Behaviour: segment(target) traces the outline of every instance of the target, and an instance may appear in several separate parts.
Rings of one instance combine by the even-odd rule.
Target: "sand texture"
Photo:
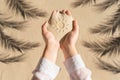
[[[103,39],[107,39],[108,36],[102,36],[98,34],[94,34],[90,33],[90,29],[96,27],[103,22],[107,20],[109,15],[112,15],[116,8],[114,6],[110,8],[103,12],[101,12],[97,11],[95,7],[92,5],[80,6],[74,9],[71,5],[72,1],[73,2],[78,0],[23,0],[28,4],[32,5],[34,8],[38,8],[40,10],[47,12],[48,15],[45,17],[35,17],[32,13],[28,13],[29,17],[22,17],[20,12],[17,14],[15,10],[12,10],[6,2],[7,0],[0,0],[0,22],[2,19],[1,18],[9,19],[6,21],[26,21],[25,26],[22,27],[24,28],[19,30],[6,27],[7,26],[2,27],[2,29],[5,34],[10,36],[15,39],[22,41],[39,43],[40,45],[41,46],[32,49],[26,50],[24,52],[24,56],[21,61],[15,62],[11,62],[6,64],[2,62],[0,62],[0,80],[31,80],[31,79],[33,75],[32,73],[35,69],[42,55],[45,45],[42,35],[41,28],[42,24],[50,19],[50,22],[48,28],[57,38],[57,40],[59,40],[68,32],[72,29],[72,20],[75,19],[77,20],[80,27],[79,30],[79,37],[76,46],[79,53],[83,59],[86,65],[92,72],[92,80],[120,80],[120,75],[118,74],[114,74],[110,72],[103,70],[100,69],[96,63],[98,61],[95,53],[89,49],[83,46],[83,41],[89,41],[87,42],[97,41]],[[59,74],[55,80],[70,80],[67,72],[63,63],[64,59],[62,51],[59,51],[58,55],[57,62],[56,64],[60,66],[61,70]],[[12,57],[23,54],[18,51],[10,49],[6,49],[2,46],[0,44],[0,59],[5,57],[5,56],[9,54],[10,56],[8,57]],[[67,9],[71,11],[72,17],[65,14],[57,13],[52,16],[52,18],[51,19],[50,16],[53,10],[61,10],[63,9]],[[116,58],[119,62],[119,58],[112,57],[112,59],[109,57],[104,57],[101,59],[106,59],[106,61],[110,61],[111,62],[115,60]],[[97,0],[98,2],[96,3],[99,3],[106,0]],[[5,14],[2,17],[1,14]],[[0,27],[1,29],[1,24]]]
[[[49,31],[53,32],[53,33],[57,39],[58,41],[67,33],[72,30],[72,23],[73,19],[72,16],[70,16],[64,13],[61,13],[58,11],[54,13],[53,14],[49,20],[49,24],[48,29]]]

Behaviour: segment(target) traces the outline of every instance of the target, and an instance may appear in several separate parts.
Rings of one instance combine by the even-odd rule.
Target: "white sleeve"
[[[43,58],[40,64],[40,66],[38,70],[39,71],[37,71],[34,73],[35,77],[39,80],[54,80],[59,72],[60,70],[60,68],[56,65],[50,61],[44,58]]]
[[[85,65],[80,55],[76,55],[72,57],[67,59],[64,63],[68,72],[70,76],[70,79],[73,80],[92,80],[91,77],[91,71],[85,67]]]

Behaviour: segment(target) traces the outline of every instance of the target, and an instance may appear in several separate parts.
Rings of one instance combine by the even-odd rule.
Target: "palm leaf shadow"
[[[103,70],[109,71],[113,73],[113,74],[117,74],[120,73],[120,67],[119,63],[118,63],[114,61],[114,65],[110,63],[104,61],[100,59],[98,59],[99,63],[97,63],[99,68]]]
[[[40,17],[44,17],[48,14],[47,13],[36,8],[32,8],[34,7],[28,4],[28,3],[23,0],[6,0],[6,2],[11,10],[15,11],[16,14],[21,14],[24,19],[27,18],[31,18],[29,17],[34,18],[35,18],[39,16]]]
[[[116,37],[118,38],[110,38],[108,41],[104,42],[104,39],[101,43],[100,41],[96,42],[84,42],[83,45],[96,53],[98,54],[96,55],[100,55],[100,57],[107,55],[112,56],[110,55],[116,56],[114,55],[119,55],[120,51],[120,37]]]
[[[14,51],[16,50],[22,53],[23,53],[23,50],[28,50],[32,48],[38,47],[39,45],[39,43],[35,43],[29,42],[19,41],[14,39],[9,36],[4,34],[2,31],[2,29],[0,29],[0,41],[2,46],[6,49],[10,49]]]
[[[28,42],[24,41],[20,41],[12,38],[12,37],[5,34],[4,35],[3,29],[7,27],[13,29],[19,30],[24,29],[25,26],[26,28],[25,23],[26,25],[26,21],[17,22],[15,21],[8,21],[9,18],[0,18],[0,40],[1,46],[5,48],[6,49],[10,49],[14,51],[18,51],[22,53],[25,51],[23,50],[28,50],[39,46],[39,43]],[[0,14],[0,16],[5,16],[2,14]]]
[[[9,55],[5,56],[1,58],[0,57],[0,62],[7,64],[19,62],[23,61],[25,57],[24,54],[21,55],[8,58]]]
[[[93,5],[98,9],[96,10],[103,11],[104,11],[114,5],[118,4],[118,3],[120,0],[105,0],[104,2],[97,4]]]
[[[105,34],[112,34],[112,35],[117,31],[115,30],[120,29],[120,7],[115,13],[115,14],[109,17],[113,17],[111,19],[102,24],[101,24],[96,28],[90,29],[90,32],[96,34],[94,33]]]
[[[79,6],[83,6],[89,4],[96,3],[96,0],[79,0],[77,1],[72,3],[72,6],[75,8]]]
[[[14,21],[10,20],[9,21],[10,17],[5,18],[4,16],[6,16],[4,14],[0,14],[0,27],[3,28],[9,28],[13,29],[20,30],[24,29],[26,26],[25,25],[27,21]]]
[[[24,30],[22,29],[26,27],[24,26],[26,22],[24,21],[19,22],[15,21],[8,21],[1,19],[0,20],[0,27],[5,28],[9,28],[19,30]]]

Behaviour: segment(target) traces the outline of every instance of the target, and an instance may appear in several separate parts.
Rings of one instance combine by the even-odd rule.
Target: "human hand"
[[[62,38],[60,42],[60,46],[63,51],[65,58],[68,58],[77,54],[79,53],[77,51],[75,45],[77,41],[79,33],[79,25],[78,25],[76,20],[73,20],[73,29],[69,32]],[[71,14],[68,10],[66,11],[65,10],[61,12],[68,12],[66,13],[71,16]]]
[[[48,22],[45,22],[42,26],[42,33],[44,40],[46,44],[46,46],[44,52],[43,57],[46,58],[54,63],[56,62],[57,54],[58,50],[60,47],[60,45],[58,41],[57,41],[52,33],[53,32],[48,31],[47,26],[48,26]]]
[[[48,22],[45,22],[42,26],[42,34],[46,44],[46,46],[51,46],[52,45],[58,47],[59,47],[59,43],[56,39],[52,32],[48,31],[47,26],[48,28]]]

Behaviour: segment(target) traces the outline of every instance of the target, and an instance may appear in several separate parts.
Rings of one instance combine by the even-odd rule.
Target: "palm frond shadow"
[[[8,21],[1,19],[0,20],[0,27],[5,28],[9,28],[19,30],[23,30],[23,28],[25,28],[26,21],[17,22],[15,21]]]
[[[101,43],[100,41],[96,42],[84,42],[83,45],[88,48],[94,52],[99,56],[102,57],[106,55],[112,56],[111,55],[115,56],[120,54],[120,37],[116,37],[118,38],[111,38],[107,41],[105,43],[104,39]]]
[[[104,2],[97,4],[96,4],[93,6],[97,8],[96,9],[100,11],[104,11],[114,5],[117,5],[120,0],[105,0]]]
[[[114,62],[116,61],[113,62],[114,64],[109,63],[104,61],[100,59],[98,59],[99,62],[97,64],[100,69],[108,71],[114,73],[112,74],[116,74],[120,73],[120,66],[119,62]]]
[[[43,11],[38,9],[39,8],[32,8],[34,7],[29,4],[27,4],[29,3],[24,1],[26,0],[6,0],[6,2],[11,10],[15,11],[16,14],[20,14],[24,19],[27,18],[35,18],[39,16],[40,17],[44,17],[48,14],[47,13]]]
[[[9,55],[2,58],[0,58],[0,62],[7,64],[19,62],[23,61],[25,57],[24,54],[21,55],[9,58],[8,57]]]
[[[79,1],[74,2],[70,5],[73,5],[71,6],[75,8],[79,6],[83,6],[89,4],[96,3],[96,0],[77,0]]]
[[[3,17],[6,16],[4,14],[0,14],[0,27],[3,28],[9,28],[18,30],[22,30],[28,26],[25,26],[27,22],[28,21],[13,21],[8,19],[11,19],[11,17],[6,17],[8,18]]]
[[[111,19],[102,24],[101,23],[98,27],[91,29],[90,28],[90,32],[96,34],[94,33],[105,34],[112,34],[112,35],[117,31],[115,30],[120,29],[120,7],[115,13],[115,14],[111,16],[110,15]]]
[[[19,41],[14,39],[9,36],[4,34],[0,28],[0,38],[1,46],[2,46],[6,49],[10,49],[14,51],[18,51],[22,53],[23,53],[24,50],[28,50],[32,48],[38,47],[39,45],[39,43],[27,42],[23,41]]]

